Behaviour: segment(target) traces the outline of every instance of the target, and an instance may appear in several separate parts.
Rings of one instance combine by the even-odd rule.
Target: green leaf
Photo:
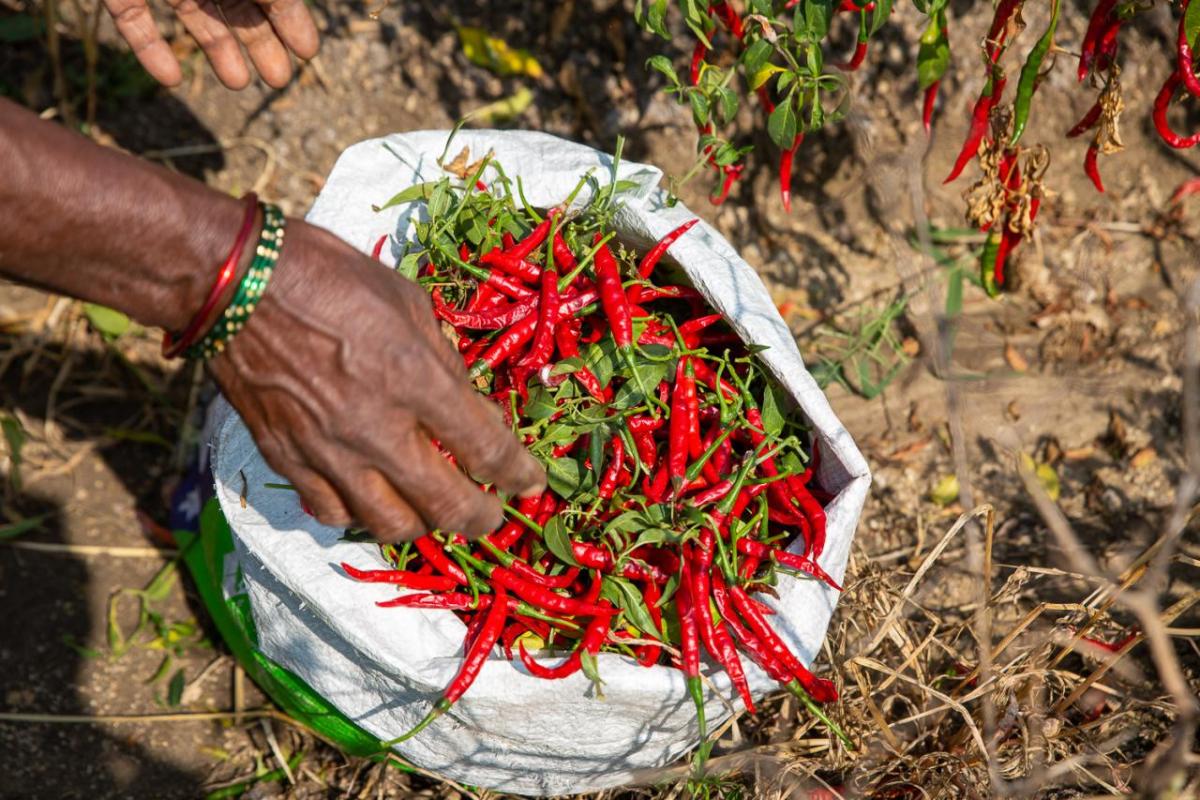
[[[176,562],[172,561],[163,566],[142,591],[147,601],[152,602],[160,602],[166,599],[175,583],[177,576]]]
[[[604,696],[601,688],[603,684],[603,682],[599,675],[597,659],[593,654],[585,650],[580,652],[581,667],[583,672],[593,684],[597,699],[603,700]]]
[[[561,497],[569,499],[579,490],[583,482],[582,468],[577,460],[569,458],[559,458],[550,462],[547,467],[547,477],[550,488]]]
[[[604,576],[602,589],[610,585],[614,586],[617,590],[617,597],[616,604],[625,614],[628,621],[643,632],[661,640],[662,635],[655,625],[640,591],[636,586],[626,579],[614,576]]]
[[[659,72],[666,78],[673,88],[677,88],[681,85],[676,72],[670,59],[662,55],[656,55],[647,60],[646,65],[649,69]]]
[[[797,131],[797,121],[791,95],[779,103],[768,119],[768,133],[773,142],[782,149],[789,149],[794,141]]]
[[[377,212],[396,206],[420,200],[428,200],[437,181],[429,181],[408,187],[395,195],[383,204],[378,206],[372,206],[373,210]]]
[[[85,314],[92,328],[108,339],[114,339],[125,333],[131,324],[128,317],[122,313],[106,307],[90,303],[84,303]]]
[[[149,684],[154,683],[166,676],[170,669],[173,663],[173,657],[169,654],[164,655],[155,671],[144,683]]]
[[[946,318],[953,320],[961,314],[963,301],[963,271],[961,266],[955,266],[949,270],[946,305]]]
[[[0,540],[5,540],[14,538],[31,531],[39,529],[45,521],[50,515],[45,513],[20,520],[0,525]]]
[[[699,127],[707,125],[710,120],[710,107],[708,99],[701,91],[693,89],[688,92],[688,99],[692,110],[694,123]]]
[[[777,437],[783,430],[785,419],[780,407],[774,385],[768,385],[764,391],[761,412],[765,432],[772,437]]]
[[[747,76],[756,76],[768,62],[775,49],[765,39],[758,39],[745,49],[741,57],[742,65]]]
[[[180,703],[185,686],[185,681],[184,670],[181,668],[174,673],[168,686],[167,704],[172,707],[177,707]]]
[[[405,255],[397,265],[396,271],[406,278],[415,281],[419,272],[420,262],[420,254],[415,253],[411,253]]]
[[[943,35],[936,19],[932,19],[929,24],[931,28],[927,29],[927,35],[922,37],[917,58],[918,81],[921,89],[925,89],[943,77],[947,70],[949,64],[950,52],[948,39]],[[936,35],[932,38],[928,37],[929,30],[933,30]]]
[[[1183,21],[1186,39],[1193,50],[1193,57],[1195,57],[1195,51],[1200,45],[1200,4],[1196,0],[1192,0],[1188,8]]]
[[[580,566],[573,554],[571,543],[571,537],[567,530],[560,515],[555,515],[548,520],[543,527],[543,537],[547,547],[559,561],[576,567]]]
[[[875,0],[875,9],[872,15],[868,36],[872,36],[878,32],[888,20],[892,12],[893,4],[893,0]]]
[[[125,654],[131,645],[131,639],[141,631],[145,624],[146,616],[143,601],[138,590],[124,589],[119,589],[111,595],[108,603],[106,633],[108,645],[111,655],[118,658]],[[126,635],[122,629],[118,620],[121,602],[123,597],[131,597],[135,599],[138,605],[138,622],[133,631]]]
[[[834,6],[834,0],[805,0],[802,6],[804,10],[804,27],[809,39],[819,41],[825,38],[828,34]]]

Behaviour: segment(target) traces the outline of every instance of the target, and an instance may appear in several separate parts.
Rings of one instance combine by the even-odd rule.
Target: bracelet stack
[[[163,353],[167,358],[182,354],[190,358],[210,359],[223,351],[228,343],[243,327],[258,305],[273,274],[283,243],[286,220],[281,210],[275,205],[258,202],[253,193],[246,196],[247,207],[245,219],[231,252],[221,268],[207,301],[181,335],[169,333],[164,336]],[[234,278],[259,207],[262,211],[262,226],[250,266],[239,282],[231,300],[217,319],[210,323],[209,319]]]

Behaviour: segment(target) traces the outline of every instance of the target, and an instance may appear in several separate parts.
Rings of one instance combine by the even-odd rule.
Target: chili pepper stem
[[[803,705],[838,737],[848,749],[853,750],[857,749],[853,742],[847,735],[806,692],[798,680],[793,680],[783,687],[800,700]]]
[[[442,697],[434,706],[426,716],[413,728],[404,734],[393,739],[381,742],[381,749],[388,749],[413,737],[421,732],[450,709],[452,702]]]
[[[688,691],[695,705],[701,743],[699,752],[703,754],[702,761],[707,759],[707,754],[712,745],[708,741],[707,723],[706,719],[702,679],[697,675],[686,679]]]

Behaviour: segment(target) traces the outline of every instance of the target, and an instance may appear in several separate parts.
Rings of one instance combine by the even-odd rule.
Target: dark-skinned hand
[[[546,485],[542,468],[504,425],[499,409],[472,389],[459,355],[441,332],[421,287],[362,255],[328,233],[300,222],[291,222],[271,285],[244,329],[211,364],[212,374],[249,427],[268,464],[292,481],[320,522],[341,526],[357,519],[382,541],[409,540],[437,528],[478,536],[495,528],[503,518],[499,502],[441,456],[431,440],[436,438],[474,478],[512,494],[537,493]]]
[[[303,0],[168,0],[177,16],[204,52],[219,80],[230,89],[244,89],[252,78],[241,48],[266,83],[275,89],[285,87],[292,77],[291,54],[306,60],[316,55],[319,45],[317,29]],[[184,76],[177,58],[159,31],[146,0],[103,0],[119,32],[148,73],[165,86],[177,86]]]

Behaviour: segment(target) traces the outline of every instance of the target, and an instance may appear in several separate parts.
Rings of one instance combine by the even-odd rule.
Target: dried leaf
[[[1027,361],[1011,343],[1005,345],[1004,357],[1010,368],[1019,373],[1024,373],[1028,371],[1029,366]]]

